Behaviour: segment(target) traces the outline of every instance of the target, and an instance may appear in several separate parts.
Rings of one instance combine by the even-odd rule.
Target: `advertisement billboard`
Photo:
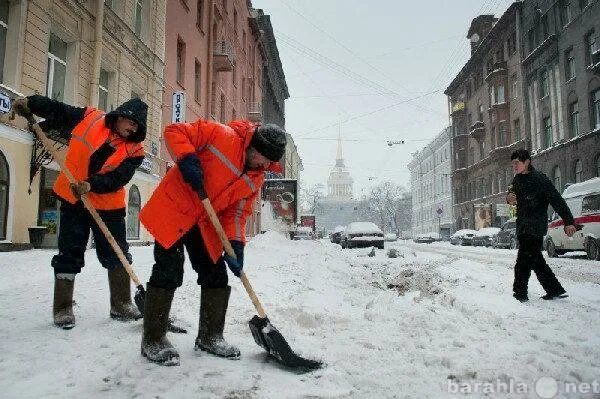
[[[298,204],[297,197],[297,179],[269,179],[264,182],[262,190],[262,200],[270,204],[270,207],[262,207],[270,210],[271,215],[262,215],[266,219],[273,219],[284,223],[292,228],[295,226],[297,218],[297,208]]]

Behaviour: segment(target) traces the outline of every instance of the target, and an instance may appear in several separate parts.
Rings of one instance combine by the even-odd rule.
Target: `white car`
[[[293,240],[314,240],[315,238],[314,231],[313,233],[312,228],[304,226],[299,226],[294,233],[293,238]]]
[[[378,226],[371,222],[351,222],[346,228],[343,234],[342,233],[341,244],[342,248],[347,248],[364,247],[375,246],[381,249],[384,249],[384,235],[382,231]]]
[[[501,229],[497,227],[485,227],[477,230],[477,234],[473,237],[472,242],[472,246],[485,246],[487,247],[492,246],[493,238],[499,233]]]
[[[477,231],[469,229],[460,229],[450,236],[450,243],[453,245],[471,245],[473,237],[477,234]]]
[[[544,240],[544,247],[550,257],[556,257],[570,251],[586,251],[588,258],[592,260],[600,260],[600,176],[583,182],[570,185],[564,190],[562,195],[570,209],[575,219],[575,224],[581,227],[570,239],[564,232],[564,222],[555,212],[548,226],[548,232]]]

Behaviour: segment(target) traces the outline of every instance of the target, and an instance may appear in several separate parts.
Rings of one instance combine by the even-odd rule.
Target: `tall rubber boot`
[[[230,344],[224,340],[223,335],[225,317],[231,290],[230,285],[225,288],[201,288],[201,302],[200,307],[199,330],[198,336],[195,343],[195,350],[200,350],[208,352],[217,356],[233,359],[239,359],[240,355],[240,350],[235,346]]]
[[[131,301],[131,287],[130,278],[124,267],[120,266],[114,270],[108,270],[108,276],[110,292],[110,317],[117,320],[124,321],[130,321],[142,318],[142,315],[137,308]]]
[[[171,290],[153,287],[148,285],[145,297],[143,332],[141,347],[141,352],[142,356],[146,357],[151,361],[161,365],[168,366],[179,365],[179,355],[177,351],[169,341],[166,336],[168,326],[169,314],[175,290]]]
[[[75,274],[55,274],[54,294],[53,303],[53,314],[54,324],[59,327],[66,330],[71,329],[75,326],[75,318],[73,312],[73,295]]]

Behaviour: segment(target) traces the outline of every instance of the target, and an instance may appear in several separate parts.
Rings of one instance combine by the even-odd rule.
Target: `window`
[[[7,237],[7,224],[9,201],[9,186],[10,182],[9,177],[9,171],[8,164],[4,155],[0,150],[0,240],[5,240]]]
[[[203,29],[203,23],[204,5],[204,1],[202,0],[197,0],[197,8],[196,23],[198,28]]]
[[[221,94],[220,99],[220,121],[221,123],[225,123],[226,114],[225,105],[225,98],[224,94]]]
[[[561,190],[562,185],[561,176],[561,172],[559,167],[558,165],[554,167],[553,172],[553,182],[556,189],[560,192],[562,192],[562,188]]]
[[[98,98],[98,108],[105,111],[108,111],[109,91],[108,86],[109,88],[109,74],[105,69],[100,69],[99,85]]]
[[[184,83],[185,65],[185,49],[186,45],[185,44],[180,37],[178,37],[177,44],[177,49],[176,72],[176,80],[182,87]]]
[[[497,89],[497,103],[500,104],[505,103],[505,94],[504,85],[499,85]]]
[[[540,98],[544,98],[545,97],[549,94],[548,79],[548,71],[545,69],[541,72],[540,77]]]
[[[491,145],[490,149],[492,150],[496,148],[496,127],[492,125],[490,137]]]
[[[484,159],[485,157],[484,151],[485,149],[485,142],[486,141],[482,140],[478,143],[479,145],[479,149],[480,159]]]
[[[592,30],[587,34],[586,34],[584,39],[585,45],[585,50],[586,54],[585,57],[586,65],[591,65],[593,62],[592,58],[592,54],[596,51],[596,39],[594,30]]]
[[[470,163],[472,166],[475,162],[475,152],[474,147],[470,147],[469,153],[470,157]]]
[[[47,84],[47,90],[46,95],[51,98],[60,101],[64,100],[66,69],[67,43],[60,39],[57,35],[51,34],[50,39],[48,57]]]
[[[598,129],[600,128],[600,89],[598,89],[591,93],[592,111],[592,128],[593,130]]]
[[[242,39],[243,37],[242,42],[242,47],[245,54],[246,51],[246,43],[247,39],[246,36],[246,32],[247,31],[243,30]]]
[[[508,41],[508,50],[509,56],[512,56],[516,51],[516,34],[514,31],[509,38]]]
[[[507,145],[507,134],[506,123],[501,123],[499,127],[498,144],[499,148]]]
[[[572,6],[573,1],[569,0],[567,0],[563,2],[562,13],[563,25],[567,25],[568,24],[572,21],[573,17],[573,4]]]
[[[237,29],[238,25],[238,17],[237,10],[234,9],[234,23],[233,21],[234,26],[233,27],[234,31],[234,35],[237,39],[238,33]]]
[[[511,77],[511,85],[512,97],[513,99],[517,99],[518,97],[518,79],[516,74],[513,74]]]
[[[576,101],[568,105],[569,127],[570,137],[577,137],[580,133],[579,125],[579,121],[578,102]]]
[[[136,36],[141,37],[142,30],[143,8],[143,0],[134,0],[134,32]]]
[[[543,119],[544,133],[544,148],[547,148],[551,146],[553,142],[552,122],[550,117],[548,117]]]
[[[141,198],[139,190],[136,185],[132,185],[129,190],[129,194],[127,210],[127,221],[126,238],[135,240],[139,239],[139,216],[141,205]]]
[[[533,28],[528,31],[528,43],[529,53],[530,53],[535,49],[536,45],[536,38],[535,29]]]
[[[541,20],[542,34],[542,38],[544,39],[548,37],[549,31],[548,15],[546,14],[542,16]]]
[[[575,76],[575,60],[572,48],[565,51],[565,77],[567,81],[572,80]]]
[[[197,59],[195,61],[194,83],[194,97],[196,102],[200,102],[201,90],[201,65]]]
[[[489,100],[490,108],[494,103],[495,105],[495,99],[494,86],[490,86],[489,89]]]
[[[581,160],[577,160],[575,164],[574,172],[575,182],[576,183],[582,182],[582,164]]]
[[[584,198],[582,201],[582,212],[583,214],[592,213],[596,213],[600,212],[600,194],[594,194]]]
[[[513,121],[513,142],[517,142],[520,141],[521,137],[520,124],[520,119],[518,118]]]
[[[9,1],[5,0],[0,0],[0,82],[4,82],[4,64],[6,48],[6,42],[8,30],[9,5]]]
[[[479,104],[478,109],[478,121],[483,121],[484,115],[484,109],[483,105]]]

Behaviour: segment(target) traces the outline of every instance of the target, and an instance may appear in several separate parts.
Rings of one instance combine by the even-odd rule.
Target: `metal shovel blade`
[[[321,368],[323,363],[319,361],[304,358],[295,354],[280,332],[271,324],[268,318],[261,318],[256,315],[249,321],[249,326],[254,339],[257,344],[262,347],[272,356],[283,365],[294,370],[306,372]]]

